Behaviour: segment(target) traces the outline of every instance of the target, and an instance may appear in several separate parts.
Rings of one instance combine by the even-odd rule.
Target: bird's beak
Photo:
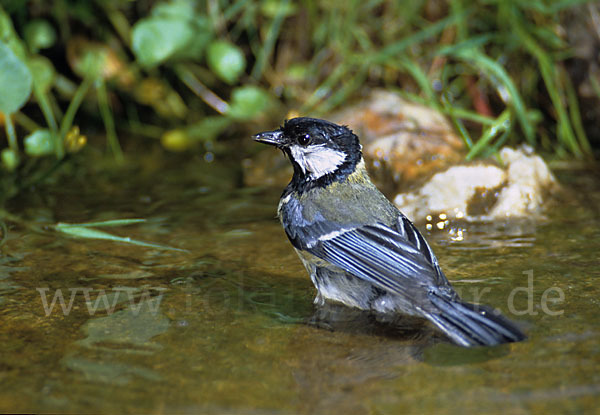
[[[275,130],[273,131],[268,131],[257,134],[253,136],[253,139],[258,142],[275,146],[280,147],[283,145],[283,134],[281,130]]]

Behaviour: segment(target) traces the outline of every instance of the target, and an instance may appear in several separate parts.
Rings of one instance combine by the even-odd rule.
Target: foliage
[[[166,250],[183,251],[182,249],[170,247],[165,245],[141,241],[127,237],[117,236],[94,228],[99,227],[108,227],[121,226],[145,222],[145,219],[118,219],[99,222],[80,223],[78,224],[59,223],[53,226],[55,230],[62,233],[76,238],[87,239],[99,239],[141,246],[150,248],[154,248]]]
[[[0,11],[0,108],[8,142],[0,156],[4,169],[15,173],[3,177],[0,187],[4,200],[57,168],[67,155],[81,149],[87,143],[76,122],[83,107],[86,117],[99,117],[105,129],[108,149],[117,161],[124,158],[117,132],[159,138],[165,148],[179,151],[215,139],[237,123],[272,117],[275,123],[285,114],[284,108],[292,108],[303,114],[323,115],[359,96],[364,89],[379,86],[387,87],[448,114],[470,150],[466,158],[489,155],[505,143],[523,141],[552,150],[557,156],[588,157],[592,151],[583,127],[577,97],[563,62],[572,54],[560,29],[560,14],[584,2],[580,0],[483,0],[479,2],[428,0],[398,2],[387,0],[359,1],[221,0],[198,2],[191,0],[163,0],[147,2],[58,0],[51,2],[32,0],[28,2],[6,1]],[[15,180],[20,173],[32,176]]]

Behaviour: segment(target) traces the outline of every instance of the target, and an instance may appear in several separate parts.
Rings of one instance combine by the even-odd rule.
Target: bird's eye
[[[299,145],[305,146],[309,144],[312,140],[312,138],[310,134],[306,134],[304,135],[298,136],[297,140]]]

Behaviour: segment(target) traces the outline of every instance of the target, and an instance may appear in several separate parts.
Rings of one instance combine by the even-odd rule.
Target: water
[[[546,219],[533,224],[528,221],[487,225],[455,224],[465,229],[462,241],[447,230],[426,234],[447,274],[464,298],[491,304],[521,323],[530,338],[523,343],[468,350],[440,342],[432,333],[385,326],[351,315],[336,326],[312,322],[314,288],[274,217],[280,188],[240,188],[238,170],[222,164],[195,160],[145,161],[115,173],[81,175],[21,197],[8,206],[28,222],[11,225],[0,262],[0,412],[118,413],[365,414],[432,413],[592,413],[600,403],[600,290],[597,283],[600,272],[600,185],[593,171],[560,173],[566,193],[550,206]],[[144,224],[104,229],[116,234],[187,250],[170,251],[95,240],[72,239],[47,228],[56,222],[79,222],[131,217],[148,219]],[[64,311],[58,301],[51,302],[59,293],[64,297]]]

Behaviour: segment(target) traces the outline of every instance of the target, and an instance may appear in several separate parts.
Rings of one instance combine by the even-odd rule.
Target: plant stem
[[[186,86],[187,86],[207,104],[220,114],[226,114],[229,109],[229,104],[223,100],[202,83],[188,68],[183,65],[176,65],[175,70],[177,75]]]
[[[93,81],[93,77],[87,76],[83,81],[78,87],[73,97],[61,122],[59,133],[59,138],[64,141],[66,134],[71,127],[76,113],[80,106],[85,96]]]
[[[38,88],[34,88],[34,94],[42,111],[47,124],[51,131],[52,135],[53,145],[57,159],[61,159],[64,155],[64,149],[62,137],[58,136],[58,128],[57,123],[47,96],[44,92],[39,90]]]
[[[251,77],[258,80],[262,74],[267,61],[271,54],[277,41],[289,2],[289,0],[280,1],[278,6],[279,8],[277,13],[270,25],[263,45],[258,54],[256,62],[251,73]]]
[[[510,123],[510,109],[506,108],[502,113],[496,120],[492,125],[487,128],[479,139],[471,148],[469,152],[465,158],[467,160],[471,160],[480,153],[483,149],[487,147],[494,137],[500,132],[504,131],[511,126],[506,124]]]
[[[115,159],[120,162],[123,160],[123,155],[116,132],[113,115],[111,110],[105,83],[103,79],[99,78],[96,85],[96,89],[98,97],[98,103],[102,119],[104,123],[107,136],[108,145]]]
[[[42,128],[41,126],[36,123],[36,122],[20,111],[19,111],[15,113],[15,122],[24,128],[29,132],[33,132]]]
[[[5,114],[5,126],[6,132],[8,139],[9,146],[16,155],[19,152],[17,139],[12,118],[11,119],[12,114]]]

